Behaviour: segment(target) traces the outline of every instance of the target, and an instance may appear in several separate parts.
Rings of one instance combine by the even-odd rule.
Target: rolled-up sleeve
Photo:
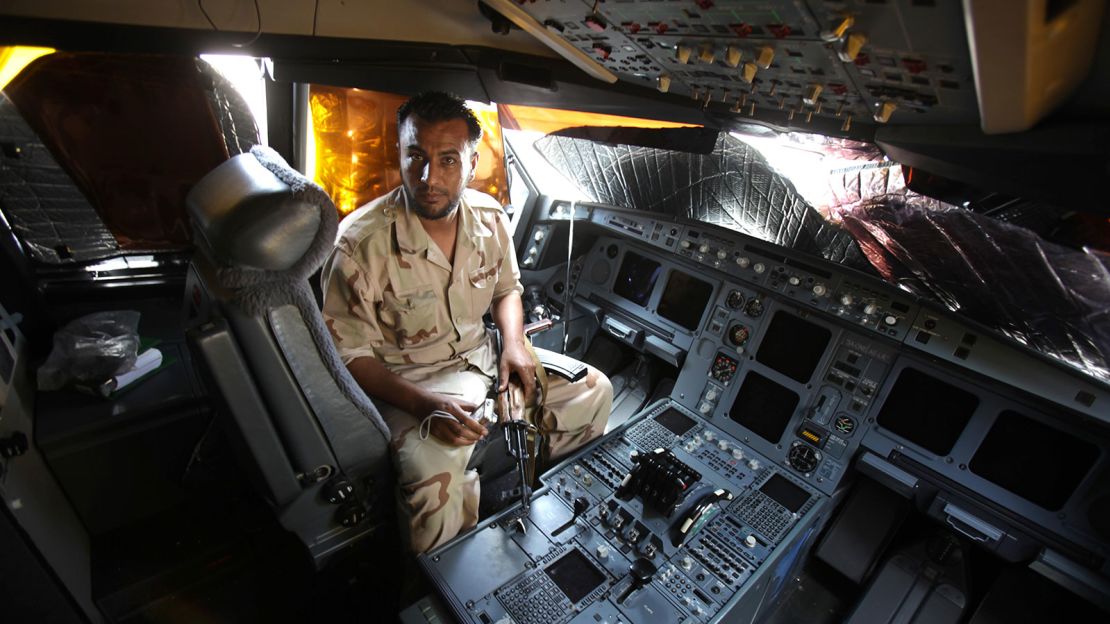
[[[494,234],[503,255],[498,273],[498,277],[493,296],[494,302],[513,291],[522,294],[524,290],[520,282],[520,274],[512,238],[509,234],[504,213],[497,214]]]
[[[382,344],[383,337],[377,318],[376,310],[381,299],[380,292],[366,271],[340,248],[336,248],[323,266],[321,273],[323,296],[323,316],[342,361],[346,364],[359,357],[378,357],[374,349]]]

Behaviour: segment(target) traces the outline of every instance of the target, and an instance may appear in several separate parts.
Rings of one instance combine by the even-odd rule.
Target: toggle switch
[[[724,61],[727,66],[734,68],[738,67],[742,57],[742,51],[736,46],[730,45],[726,48]]]
[[[848,35],[845,39],[843,47],[838,51],[838,55],[841,60],[849,63],[854,62],[859,55],[862,48],[868,41],[867,36],[861,33],[853,32]]]
[[[769,68],[773,61],[775,54],[774,49],[770,46],[762,46],[757,51],[755,62],[760,68],[765,69]]]

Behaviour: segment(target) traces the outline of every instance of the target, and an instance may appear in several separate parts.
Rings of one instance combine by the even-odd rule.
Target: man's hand
[[[479,406],[466,400],[443,394],[430,393],[425,400],[425,408],[422,412],[421,418],[425,417],[433,411],[438,410],[451,414],[456,419],[440,418],[432,418],[429,424],[429,432],[438,439],[447,444],[459,447],[472,445],[482,438],[488,433],[486,428],[470,416]]]
[[[534,398],[536,386],[535,363],[521,339],[506,341],[502,348],[499,373],[500,377],[499,393],[504,392],[509,386],[511,376],[516,375],[516,381],[523,390],[524,405],[531,405]]]

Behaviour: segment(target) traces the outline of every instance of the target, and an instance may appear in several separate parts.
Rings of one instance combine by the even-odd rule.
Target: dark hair
[[[399,128],[410,115],[415,115],[426,121],[446,121],[456,119],[461,119],[467,123],[469,141],[474,145],[480,140],[482,133],[481,127],[477,118],[473,112],[466,104],[464,100],[453,94],[437,91],[427,91],[414,96],[400,106],[397,112],[398,126]]]

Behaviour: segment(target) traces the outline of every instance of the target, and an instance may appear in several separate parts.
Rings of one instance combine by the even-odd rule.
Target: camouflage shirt
[[[425,231],[418,217],[408,209],[403,188],[398,188],[355,211],[343,220],[335,247],[322,269],[323,315],[343,362],[366,356],[377,358],[390,370],[414,382],[464,360],[492,377],[497,373],[494,354],[481,319],[493,302],[513,291],[522,292],[513,245],[500,205],[490,196],[467,188],[459,204],[459,226],[453,265]]]

